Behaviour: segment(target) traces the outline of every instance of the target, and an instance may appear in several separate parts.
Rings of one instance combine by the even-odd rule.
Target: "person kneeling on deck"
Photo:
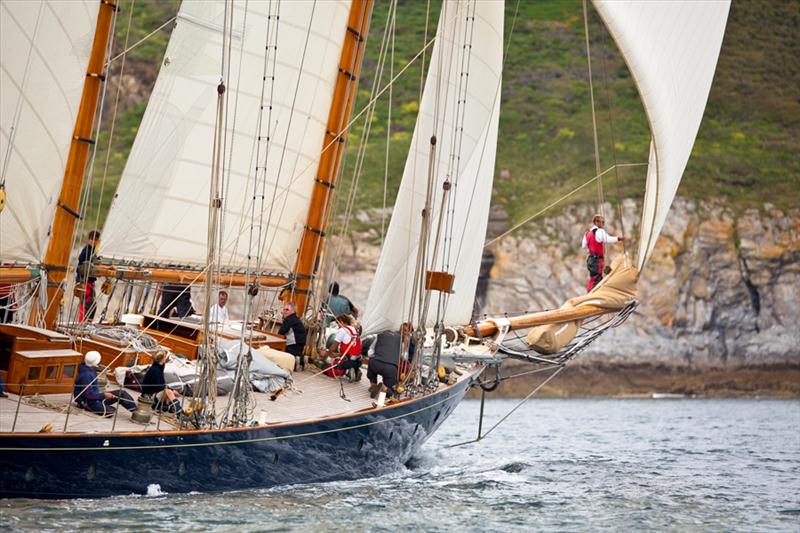
[[[581,248],[589,252],[587,259],[587,268],[589,272],[590,278],[587,284],[587,292],[590,292],[595,285],[603,278],[604,268],[605,243],[611,244],[625,241],[624,236],[611,236],[604,230],[605,220],[602,215],[597,214],[593,218],[593,224],[589,231],[586,232],[582,240]]]
[[[370,383],[369,391],[372,398],[376,398],[383,387],[377,381],[379,375],[388,395],[395,394],[395,388],[398,382],[400,373],[408,371],[409,361],[413,359],[415,348],[415,341],[411,323],[403,323],[399,331],[386,331],[378,334],[372,343],[368,352],[369,358],[367,377]],[[404,349],[407,344],[408,350]]]
[[[302,320],[296,315],[296,305],[292,301],[288,301],[283,304],[282,312],[283,320],[278,333],[285,336],[286,344],[285,351],[295,357],[295,370],[305,370],[305,359],[304,352],[306,340],[306,330]]]
[[[143,395],[150,395],[153,399],[153,409],[177,413],[181,411],[181,405],[178,399],[179,393],[166,387],[166,382],[164,376],[164,370],[167,358],[167,351],[160,351],[153,357],[153,362],[141,382],[141,390]]]
[[[355,319],[349,315],[340,315],[335,318],[340,326],[329,349],[321,351],[321,354],[332,358],[324,373],[331,377],[340,377],[353,368],[352,382],[357,382],[361,380],[362,350],[361,340],[358,331],[358,325]]]
[[[135,410],[136,405],[131,396],[125,390],[113,391],[101,391],[97,383],[97,373],[96,368],[101,359],[100,353],[96,351],[88,351],[85,356],[84,362],[79,366],[73,389],[73,397],[76,405],[84,409],[103,416],[112,416],[117,410],[111,405],[118,403],[130,411]]]

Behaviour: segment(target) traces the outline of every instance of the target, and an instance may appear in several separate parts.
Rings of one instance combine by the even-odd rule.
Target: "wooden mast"
[[[306,307],[311,287],[312,278],[316,271],[329,218],[333,197],[333,193],[345,146],[346,129],[357,92],[357,87],[364,51],[364,44],[368,30],[373,3],[373,0],[352,0],[345,39],[339,63],[339,74],[337,78],[328,119],[322,154],[312,193],[309,211],[294,270],[296,282],[292,292],[298,315],[302,315]]]
[[[88,159],[90,146],[96,142],[91,138],[98,101],[104,77],[103,72],[110,33],[114,14],[117,9],[116,4],[109,0],[99,0],[100,4],[93,43],[72,140],[65,169],[64,177],[44,261],[44,267],[48,273],[47,302],[44,314],[45,327],[54,330],[63,290],[62,283],[66,277],[67,270],[76,220],[81,216],[78,210],[83,178]],[[37,321],[37,308],[34,306],[30,321],[33,326]]]

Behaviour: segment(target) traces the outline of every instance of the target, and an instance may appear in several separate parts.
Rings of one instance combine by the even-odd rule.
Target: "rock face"
[[[639,308],[625,324],[599,338],[579,361],[707,367],[750,365],[797,364],[800,344],[800,238],[800,210],[784,213],[767,206],[763,211],[751,210],[737,216],[723,206],[713,203],[702,204],[678,199],[673,206],[666,225],[639,282]],[[478,303],[486,314],[514,313],[556,308],[571,297],[584,293],[586,282],[585,254],[578,247],[593,213],[588,207],[574,206],[556,216],[539,221],[528,234],[517,233],[493,244],[482,270],[489,273],[479,286]],[[340,266],[342,287],[358,306],[364,306],[379,253],[379,245],[356,241],[347,243]],[[605,205],[606,226],[611,234],[637,235],[640,209],[635,201],[623,201],[619,211]],[[502,232],[502,213],[494,212],[490,233]],[[615,244],[607,254],[610,258],[623,251],[623,244]],[[635,255],[638,242],[625,242],[626,251]]]

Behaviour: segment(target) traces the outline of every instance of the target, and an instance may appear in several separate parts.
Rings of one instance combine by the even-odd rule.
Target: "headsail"
[[[642,270],[650,255],[663,225],[691,153],[706,104],[720,50],[730,4],[729,0],[654,1],[646,0],[620,1],[594,0],[594,4],[621,51],[636,83],[649,121],[652,136],[638,257],[638,270]]]
[[[43,259],[63,177],[84,83],[100,2],[96,0],[82,0],[77,2],[13,0],[4,0],[0,5],[0,169],[9,201],[0,216],[0,259],[28,264],[39,264]]]
[[[455,273],[454,293],[449,296],[444,321],[450,324],[466,323],[470,318],[479,270],[492,190],[501,93],[504,3],[496,1],[448,1],[444,2],[416,126],[389,228],[368,300],[365,321],[365,330],[371,332],[398,327],[408,314],[413,284],[421,224],[421,212],[425,204],[431,154],[430,137],[436,136],[436,154],[433,162],[434,194],[432,220],[437,221],[441,210],[442,185],[447,179],[453,184],[447,204],[442,238],[433,266],[429,262],[426,267]],[[433,255],[434,245],[432,238],[428,245],[429,255]],[[428,314],[430,322],[436,317],[434,312]]]
[[[266,196],[263,213],[257,203],[255,223],[262,226],[260,271],[290,271],[301,237],[335,83],[338,61],[345,36],[350,1],[315,2],[294,0],[290,2],[236,2],[233,8],[233,36],[227,106],[227,134],[223,191],[224,201],[221,258],[224,267],[241,268],[247,264],[249,254],[256,256],[256,244],[248,245],[256,170],[259,184],[257,194]],[[100,253],[104,258],[166,264],[201,265],[205,263],[211,154],[224,25],[224,2],[183,2],[164,60],[105,227]]]

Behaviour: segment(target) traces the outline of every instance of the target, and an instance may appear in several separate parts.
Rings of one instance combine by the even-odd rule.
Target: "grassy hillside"
[[[800,142],[797,137],[800,115],[800,8],[797,2],[764,0],[734,1],[709,103],[679,194],[695,198],[721,197],[737,209],[772,203],[780,207],[796,206],[800,197]],[[577,0],[521,1],[505,67],[494,201],[506,205],[513,220],[520,220],[595,175],[581,1]],[[594,12],[590,10],[590,30],[602,168],[614,163],[646,163],[649,146],[649,131],[637,93],[622,58]],[[419,95],[421,61],[417,61],[393,87],[388,196],[390,202],[398,185],[413,130]],[[361,181],[356,194],[356,208],[378,207],[382,204],[388,109],[388,94],[378,103]],[[90,203],[102,213],[106,210],[145,104],[130,105],[119,115],[102,205],[98,204],[100,181],[96,181]],[[419,0],[399,2],[394,72],[405,66],[423,44],[427,3]],[[368,101],[386,19],[387,2],[379,2],[375,9],[356,110]],[[137,1],[134,8],[132,43],[173,15],[178,2]],[[607,199],[642,196],[645,169],[636,167],[608,176],[603,183]],[[140,63],[160,64],[169,31],[163,30],[151,41],[133,51],[131,57]],[[339,198],[345,197],[351,178],[356,144],[365,135],[362,122],[353,131]],[[428,20],[430,37],[435,30],[440,3],[432,0]],[[509,34],[517,3],[511,0],[506,3],[506,40]],[[596,188],[589,187],[569,201],[596,201]],[[122,11],[117,31],[117,39],[124,39],[128,11]],[[95,171],[101,172],[105,156],[99,151]]]

